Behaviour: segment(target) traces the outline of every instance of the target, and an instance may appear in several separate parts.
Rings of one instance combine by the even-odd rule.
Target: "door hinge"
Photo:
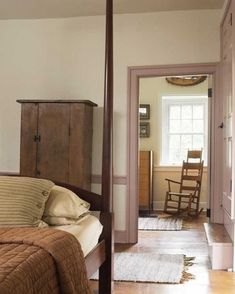
[[[232,13],[230,14],[230,18],[229,22],[232,27]]]
[[[212,88],[208,88],[208,98],[212,98]]]
[[[211,216],[211,209],[207,209],[206,211],[206,215],[209,219]]]

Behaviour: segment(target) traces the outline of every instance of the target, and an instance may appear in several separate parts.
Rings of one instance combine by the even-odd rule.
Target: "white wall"
[[[102,106],[103,94],[104,48],[104,16],[64,19],[30,20],[18,20],[0,21],[0,100],[1,104],[0,113],[0,170],[15,171],[19,170],[20,106],[15,100],[21,98],[65,98],[90,99]],[[127,136],[126,132],[127,102],[127,66],[209,62],[219,61],[219,33],[220,11],[216,10],[198,11],[184,11],[126,15],[115,15],[114,32],[115,73],[114,134],[114,170],[116,175],[126,176],[126,146]],[[93,174],[100,174],[101,150],[101,109],[97,108],[95,114],[94,127]],[[125,206],[126,190],[123,186],[115,189],[115,198],[116,228],[120,230],[125,229]]]

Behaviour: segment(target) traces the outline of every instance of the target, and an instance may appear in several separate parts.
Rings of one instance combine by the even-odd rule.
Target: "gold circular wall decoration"
[[[166,77],[167,82],[174,85],[181,86],[191,86],[196,85],[206,80],[207,76],[176,76],[174,77]]]

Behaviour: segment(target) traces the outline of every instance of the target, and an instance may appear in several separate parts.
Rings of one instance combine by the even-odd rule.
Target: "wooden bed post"
[[[101,221],[104,225],[104,232],[103,232],[106,242],[105,241],[106,249],[106,260],[100,268],[99,271],[99,294],[108,294],[112,293],[113,283],[113,251],[113,207],[112,209],[113,201],[113,170],[112,147],[113,112],[113,0],[106,0],[106,32],[105,55],[105,71],[104,94],[104,106],[103,129],[103,145],[102,168],[102,211],[104,212],[101,216]]]
[[[102,196],[104,197],[103,202],[103,211],[112,211],[112,135],[113,113],[113,39],[112,9],[112,0],[107,0],[106,28],[106,34],[105,57],[105,73],[104,96],[104,106],[103,129],[103,152],[102,163],[103,161],[102,170]]]

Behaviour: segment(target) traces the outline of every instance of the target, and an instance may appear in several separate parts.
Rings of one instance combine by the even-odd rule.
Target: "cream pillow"
[[[9,176],[0,176],[0,227],[26,227],[33,226],[35,227],[40,225],[46,202],[49,196],[51,188],[54,186],[54,183],[48,180],[39,179],[35,178],[19,177]]]
[[[89,212],[90,204],[80,198],[74,193],[70,190],[60,186],[55,185],[51,190],[50,195],[47,202],[46,202],[43,220],[49,224],[53,225],[57,225],[70,224],[74,223],[82,216]]]

